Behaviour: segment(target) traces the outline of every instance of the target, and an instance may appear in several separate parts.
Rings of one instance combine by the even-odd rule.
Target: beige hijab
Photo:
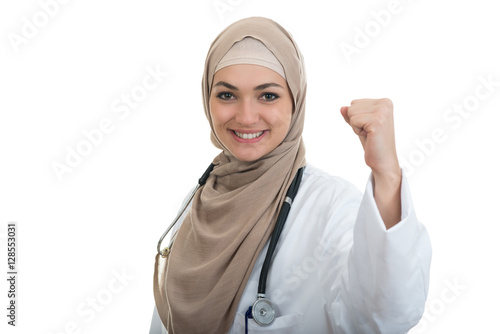
[[[154,277],[154,295],[160,318],[170,334],[199,333],[227,333],[233,322],[242,293],[259,254],[266,244],[273,229],[286,192],[298,169],[305,165],[305,150],[302,140],[305,104],[306,80],[302,56],[291,35],[273,20],[255,17],[241,20],[227,27],[214,41],[207,55],[202,84],[205,113],[211,125],[211,139],[215,146],[223,150],[214,160],[215,167],[206,183],[195,195],[191,208],[178,231],[171,252],[166,259],[157,254]],[[210,115],[209,100],[215,68],[232,45],[246,37],[252,37],[260,41],[272,52],[282,65],[293,97],[294,107],[290,129],[284,140],[277,148],[257,161],[243,162],[232,156],[215,134]]]

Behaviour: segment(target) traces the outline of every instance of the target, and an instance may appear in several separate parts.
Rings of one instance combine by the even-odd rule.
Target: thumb
[[[346,106],[342,106],[340,109],[340,111],[345,121],[349,124],[350,124],[350,119],[348,115],[348,107]]]

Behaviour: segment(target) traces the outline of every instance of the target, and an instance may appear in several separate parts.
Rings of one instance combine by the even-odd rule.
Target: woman
[[[365,152],[365,161],[372,171],[363,197],[349,182],[332,176],[306,163],[302,132],[304,122],[306,81],[302,56],[289,33],[273,21],[263,18],[248,18],[230,25],[214,41],[208,53],[202,84],[205,112],[211,127],[211,142],[223,151],[213,160],[214,167],[204,186],[197,190],[189,207],[176,224],[170,254],[157,255],[154,281],[156,306],[151,331],[175,333],[296,333],[404,333],[419,322],[427,295],[431,251],[427,232],[415,217],[407,184],[398,162],[395,148],[391,101],[387,99],[373,100],[368,99],[356,100],[339,111],[359,137]],[[269,241],[282,207],[289,208],[288,189],[299,186],[281,235]],[[260,276],[270,242],[276,248],[268,255],[272,262],[263,280]]]

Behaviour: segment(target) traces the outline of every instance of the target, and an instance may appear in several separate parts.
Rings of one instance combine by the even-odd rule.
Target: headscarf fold
[[[273,229],[286,192],[298,169],[305,165],[305,150],[302,139],[305,106],[306,80],[302,55],[290,34],[276,22],[266,18],[254,17],[237,21],[222,31],[212,44],[207,55],[202,83],[202,90],[205,113],[211,128],[211,141],[223,151],[212,161],[216,165],[206,183],[194,196],[191,207],[176,235],[171,252],[166,259],[156,255],[154,279],[154,290],[156,305],[160,318],[170,334],[227,333],[233,322],[244,289],[258,256],[268,241]],[[251,37],[263,43],[281,63],[292,95],[294,108],[290,128],[283,142],[271,152],[256,161],[246,162],[236,159],[216,136],[210,114],[209,101],[215,68],[231,47],[246,37]]]

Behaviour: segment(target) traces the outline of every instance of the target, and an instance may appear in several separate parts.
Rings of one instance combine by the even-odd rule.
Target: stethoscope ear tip
[[[164,258],[167,257],[170,252],[170,251],[169,247],[165,247],[164,249],[159,252],[159,253],[163,259]]]

